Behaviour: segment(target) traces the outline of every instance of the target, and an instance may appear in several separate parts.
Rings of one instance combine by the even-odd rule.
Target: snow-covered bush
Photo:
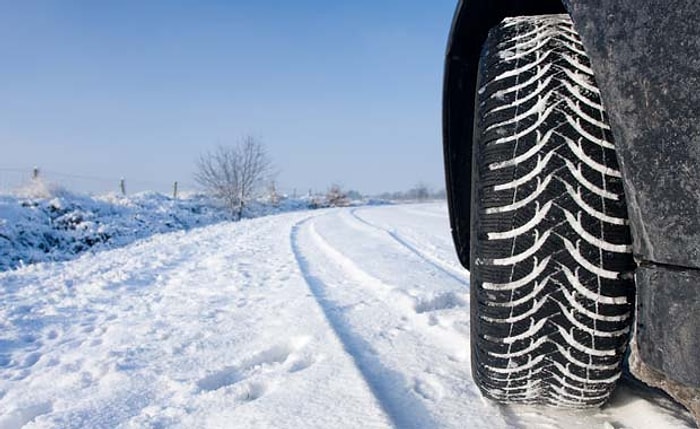
[[[100,250],[122,246],[153,234],[185,229],[211,224],[227,219],[227,213],[213,205],[206,197],[200,196],[177,200],[155,193],[144,193],[126,197],[114,194],[98,197],[91,197],[72,194],[64,190],[41,189],[37,186],[28,193],[25,189],[13,196],[0,196],[0,271],[36,262],[68,260],[88,250]]]
[[[155,234],[188,229],[230,220],[230,208],[219,200],[200,194],[194,194],[178,200],[152,191],[128,196],[114,193],[95,197],[72,193],[58,186],[47,185],[38,179],[11,195],[0,195],[0,272],[38,262],[70,260],[87,251],[96,251],[120,247]],[[242,218],[252,218],[285,212],[337,206],[368,204],[373,202],[349,201],[338,187],[337,192],[332,189],[327,196],[318,198],[309,196],[298,198],[276,195],[273,201],[269,197],[248,202],[243,208]]]

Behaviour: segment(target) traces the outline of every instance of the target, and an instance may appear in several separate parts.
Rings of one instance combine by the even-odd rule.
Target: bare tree
[[[326,199],[327,203],[330,207],[344,207],[349,205],[349,200],[346,193],[342,190],[341,185],[333,184],[328,191],[326,195]]]
[[[272,174],[272,166],[271,161],[262,143],[250,136],[245,136],[236,146],[219,146],[213,151],[202,155],[198,162],[194,179],[210,193],[223,201],[237,219],[242,217],[244,207]]]
[[[409,198],[414,199],[421,202],[426,201],[430,196],[430,191],[427,185],[423,182],[419,182],[414,188],[409,191]]]

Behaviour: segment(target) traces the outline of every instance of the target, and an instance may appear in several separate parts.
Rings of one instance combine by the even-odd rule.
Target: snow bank
[[[62,188],[37,181],[28,185],[13,195],[0,195],[0,272],[39,262],[70,260],[87,251],[98,251],[120,247],[155,234],[196,228],[232,219],[225,209],[207,196],[195,194],[177,200],[158,193],[148,192],[127,196],[112,194],[93,196],[74,194]],[[316,208],[310,198],[297,199],[281,198],[274,203],[262,200],[249,203],[244,212],[244,218],[254,218],[271,214]]]
[[[225,212],[216,208],[200,195],[179,201],[154,193],[144,193],[129,197],[110,195],[95,197],[82,196],[60,191],[47,196],[33,195],[28,197],[14,196],[0,196],[0,271],[38,262],[68,260],[88,250],[100,250],[122,246],[154,234],[212,224],[226,219]]]

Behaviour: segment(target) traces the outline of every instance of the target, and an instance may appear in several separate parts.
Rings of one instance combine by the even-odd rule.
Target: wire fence
[[[128,177],[104,177],[73,174],[38,168],[6,168],[0,167],[0,195],[33,193],[34,186],[39,183],[51,190],[60,190],[78,194],[99,195],[110,193],[129,195],[145,191],[151,191],[174,197],[184,196],[205,191],[200,186],[191,181],[174,180],[169,182],[165,181],[133,180]],[[272,188],[268,185],[261,189],[261,195],[273,192],[278,195],[297,197],[308,195],[322,195],[322,191],[305,190],[301,191],[291,188],[282,187],[272,181]]]
[[[52,190],[63,190],[77,194],[99,195],[109,193],[115,193],[125,195],[132,195],[139,192],[148,191],[156,192],[176,198],[204,190],[194,182],[177,180],[166,181],[133,180],[128,177],[104,177],[73,174],[38,168],[6,168],[0,167],[0,195],[20,194],[39,183]],[[305,188],[301,189],[280,186],[276,182],[272,182],[260,190],[261,195],[269,195],[274,194],[293,198],[302,197],[324,196],[328,193],[328,189]],[[376,197],[389,200],[408,200],[445,199],[445,189],[431,192],[427,189],[421,190],[427,194],[420,196],[421,189],[412,189],[404,192],[386,193],[376,195]],[[351,198],[361,198],[360,194],[351,190],[348,194]]]
[[[199,187],[191,182],[175,180],[168,182],[164,181],[132,180],[127,177],[103,177],[84,175],[79,175],[35,168],[0,168],[0,194],[6,194],[21,193],[23,189],[33,186],[38,181],[55,189],[62,189],[70,192],[88,194],[101,194],[113,192],[126,195],[144,191],[152,191],[176,197],[182,194],[200,191]]]

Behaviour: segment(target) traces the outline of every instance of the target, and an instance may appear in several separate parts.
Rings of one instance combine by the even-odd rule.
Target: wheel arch
[[[695,22],[700,10],[700,3],[684,0],[659,3],[652,0],[623,0],[616,2],[599,0],[459,0],[447,47],[443,87],[443,147],[451,227],[460,262],[469,269],[469,226],[471,191],[471,158],[476,77],[482,45],[490,29],[509,16],[569,13],[591,61],[618,149],[618,160],[623,174],[635,255],[639,261],[700,270],[700,198],[687,198],[688,190],[700,188],[700,92],[700,76],[697,72],[697,49],[700,44],[700,29]],[[673,217],[678,226],[676,233],[669,234],[666,221]],[[667,203],[674,199],[679,207]]]
[[[474,0],[460,0],[453,21],[448,43],[445,66],[443,93],[443,146],[451,229],[460,262],[469,269],[470,249],[471,170],[474,106],[477,70],[482,47],[490,29],[507,17],[512,16],[566,13],[564,6],[559,0],[492,0],[488,1]]]

